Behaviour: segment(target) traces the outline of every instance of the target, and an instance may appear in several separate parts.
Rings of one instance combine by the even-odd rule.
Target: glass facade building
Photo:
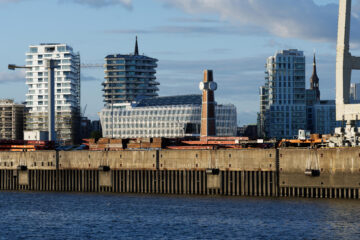
[[[157,137],[180,138],[187,136],[200,136],[201,112],[201,106],[202,100],[201,95],[185,95],[183,96],[159,97],[139,100],[133,103],[128,103],[108,105],[99,113],[104,137],[123,138],[152,137]],[[215,109],[216,113],[216,126],[217,136],[236,136],[237,124],[236,109],[234,105],[216,105]]]

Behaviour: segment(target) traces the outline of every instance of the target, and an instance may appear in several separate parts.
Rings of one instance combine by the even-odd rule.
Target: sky
[[[201,94],[198,85],[203,76],[203,70],[212,68],[218,87],[215,96],[218,103],[222,104],[233,103],[237,108],[239,125],[256,123],[256,117],[259,110],[259,87],[264,84],[266,58],[283,49],[298,49],[303,51],[306,56],[306,71],[307,87],[312,71],[312,55],[316,51],[322,99],[335,99],[335,67],[338,0],[0,0],[0,98],[11,98],[18,102],[24,101],[27,90],[23,71],[7,71],[9,62],[24,66],[26,53],[29,45],[47,42],[67,43],[80,53],[82,64],[103,64],[105,55],[117,53],[127,54],[134,51],[135,36],[138,36],[140,53],[158,59],[157,80],[160,84],[159,96],[183,94]],[[104,72],[102,68],[82,68],[81,73],[81,104],[83,109],[87,104],[85,115],[92,119],[98,119],[98,113],[103,106],[102,88],[101,84],[104,80]],[[352,54],[360,56],[360,30],[360,0],[353,0],[351,42]],[[354,72],[352,82],[359,82],[360,74]]]

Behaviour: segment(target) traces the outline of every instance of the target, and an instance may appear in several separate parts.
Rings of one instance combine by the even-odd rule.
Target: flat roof
[[[191,95],[186,95],[168,96],[160,97],[146,98],[139,100],[136,104],[135,102],[134,107],[141,107],[156,106],[177,105],[201,105],[202,103],[202,95],[198,95],[195,94]]]

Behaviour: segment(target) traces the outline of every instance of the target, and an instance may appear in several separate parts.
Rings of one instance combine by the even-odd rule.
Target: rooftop
[[[157,59],[145,56],[146,55],[142,55],[126,54],[110,54],[105,57],[105,59],[112,58],[119,58],[132,59],[149,60],[153,60],[157,61]]]
[[[169,96],[161,97],[145,98],[138,101],[134,106],[135,107],[141,107],[156,106],[177,105],[201,105],[202,103],[202,95],[197,95],[193,94],[195,95],[187,95]]]

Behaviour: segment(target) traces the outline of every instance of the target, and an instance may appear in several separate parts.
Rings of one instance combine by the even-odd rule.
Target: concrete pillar
[[[156,189],[156,193],[160,193],[160,185],[161,181],[160,176],[160,172],[158,169],[156,172],[156,183],[155,181]]]
[[[175,176],[174,175],[175,183],[174,181],[175,186],[174,191],[175,194],[179,194],[179,170],[175,170],[174,172]]]
[[[3,170],[0,170],[0,190],[4,190],[4,174]]]
[[[145,182],[145,170],[139,170],[140,174],[139,178],[140,180],[140,192],[143,193],[145,192],[144,188]]]
[[[74,168],[72,171],[72,191],[76,191],[76,171]]]
[[[124,188],[124,181],[123,170],[119,170],[118,174],[119,178],[119,192],[122,193]]]
[[[181,173],[181,178],[182,186],[181,188],[182,194],[187,194],[187,174],[186,170],[182,170]]]
[[[248,196],[249,194],[249,178],[248,171],[243,171],[243,178],[242,176],[243,184],[243,196]]]
[[[153,170],[149,170],[148,174],[149,182],[149,189],[148,193],[153,193],[154,184],[153,183]]]
[[[125,178],[126,180],[125,175],[125,170],[120,170],[119,173],[119,180],[120,178],[119,182],[120,180],[119,186],[120,184],[120,190],[118,190],[122,193],[124,192],[126,184],[125,183]]]
[[[175,194],[175,172],[176,171],[172,170],[170,172],[170,192],[168,193],[172,194]]]
[[[235,182],[234,180],[235,184],[235,195],[239,196],[240,194],[240,173],[241,173],[240,171],[236,171],[235,174]]]
[[[130,170],[126,170],[126,191],[124,192],[131,192],[130,185],[131,185],[130,180],[131,182],[131,178],[130,176],[131,172]]]
[[[259,196],[260,194],[259,195],[260,191],[260,185],[261,185],[259,181],[259,171],[254,171],[254,196]]]
[[[168,191],[169,194],[173,194],[174,190],[174,172],[173,170],[169,170],[168,172],[169,176],[169,180]]]
[[[46,179],[47,175],[47,170],[42,170],[42,187],[43,191],[47,191],[48,190],[47,187],[47,177]]]
[[[120,183],[121,185],[120,174],[120,170],[115,170],[115,176],[116,176],[115,180],[116,188],[116,192],[119,193],[121,188]]]
[[[145,173],[145,193],[150,193],[150,187],[151,189],[150,185],[151,186],[150,170],[146,170]]]
[[[191,194],[192,187],[191,184],[192,183],[191,178],[192,177],[191,170],[189,170],[185,173],[187,173],[187,194]]]
[[[269,196],[269,172],[267,171],[265,172],[264,173],[264,196]]]

